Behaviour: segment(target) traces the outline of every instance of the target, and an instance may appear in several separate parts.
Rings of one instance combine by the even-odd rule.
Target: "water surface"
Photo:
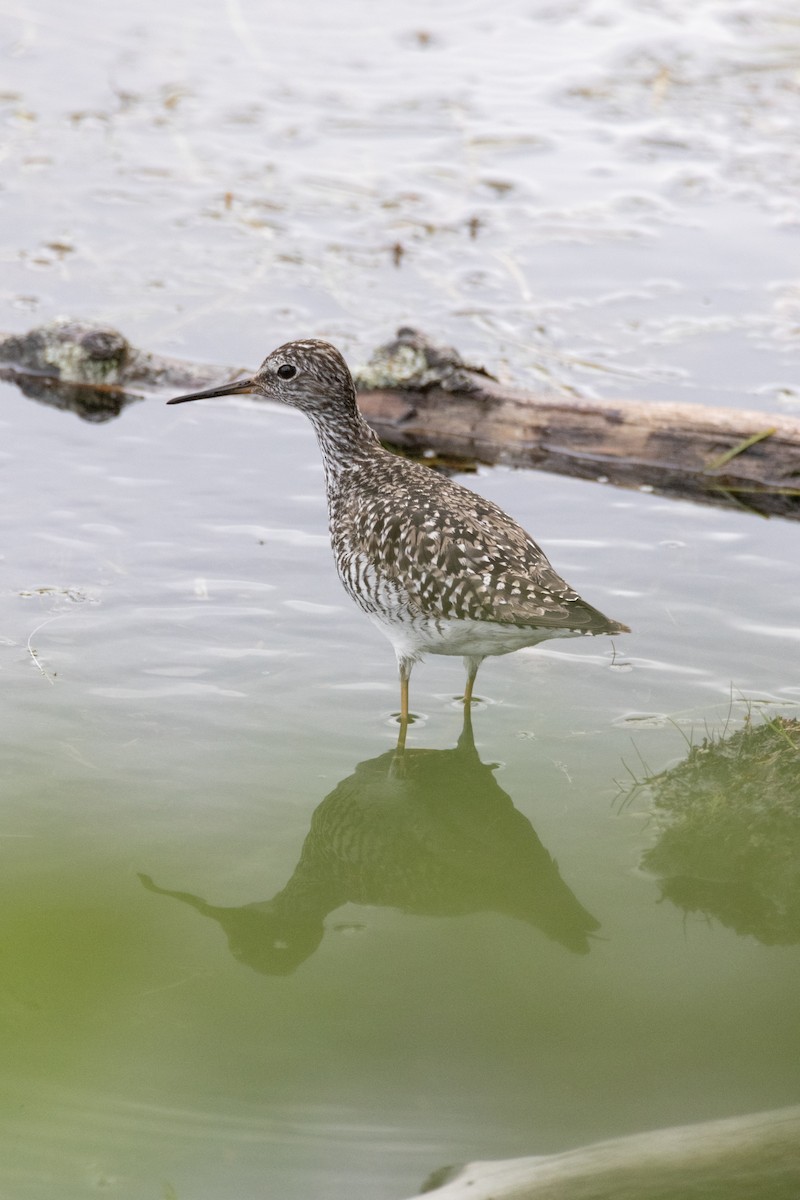
[[[391,648],[346,600],[330,561],[318,450],[303,418],[243,399],[170,410],[154,395],[109,422],[88,423],[3,385],[0,395],[0,672],[5,790],[0,822],[4,932],[0,945],[0,1192],[21,1199],[258,1197],[399,1200],[446,1161],[557,1151],[590,1139],[795,1103],[798,1096],[797,930],[766,938],[757,922],[674,905],[641,860],[660,837],[650,794],[620,789],[684,760],[689,744],[798,707],[800,526],[551,476],[493,470],[465,480],[514,514],[541,541],[559,571],[593,603],[635,630],[624,639],[556,643],[483,664],[472,747],[462,739],[461,663],[436,658],[414,672],[408,760],[395,764],[397,685]],[[66,10],[43,0],[20,0],[3,14],[1,329],[22,330],[62,313],[113,322],[138,345],[191,358],[251,365],[286,337],[327,336],[356,360],[409,322],[519,383],[797,412],[797,19],[793,4],[603,0],[505,5],[412,3],[380,13],[365,3],[256,6],[252,1]]]
[[[556,644],[483,664],[474,716],[477,761],[453,752],[461,730],[459,660],[430,660],[412,678],[411,771],[391,772],[397,688],[391,648],[346,600],[332,570],[314,435],[300,416],[244,400],[169,411],[157,399],[128,408],[116,423],[90,424],[4,389],[4,441],[26,472],[4,472],[3,734],[7,784],[2,826],[5,927],[2,968],[4,1169],[11,1195],[80,1197],[101,1186],[120,1196],[191,1195],[405,1196],[441,1162],[558,1149],[596,1136],[790,1103],[797,1091],[796,946],[771,946],[667,903],[639,861],[656,836],[646,796],[621,804],[618,781],[680,761],[689,738],[742,721],[743,704],[793,714],[798,704],[792,580],[800,552],[799,527],[536,474],[493,471],[468,481],[533,527],[563,573],[595,603],[635,628],[626,639]],[[313,819],[313,853],[350,862],[302,884],[274,923],[270,903],[293,876]],[[530,855],[514,874],[508,855],[522,838]]]
[[[794,1],[661,0],[512,1],[496,11],[475,0],[374,9],[368,2],[257,5],[253,0],[203,0],[171,8],[142,0],[133,11],[84,2],[81,22],[50,0],[19,0],[7,11],[2,95],[4,328],[23,329],[59,313],[102,318],[149,349],[253,365],[274,345],[297,335],[325,335],[361,361],[400,324],[413,324],[516,380],[626,396],[797,411],[799,147],[796,135],[800,33]]]

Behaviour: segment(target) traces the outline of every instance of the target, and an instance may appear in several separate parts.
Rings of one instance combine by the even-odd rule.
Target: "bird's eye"
[[[293,364],[285,363],[277,368],[277,375],[281,378],[287,380],[292,378],[297,374],[297,369]]]

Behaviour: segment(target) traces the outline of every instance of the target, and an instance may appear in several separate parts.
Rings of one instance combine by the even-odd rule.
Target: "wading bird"
[[[628,632],[627,626],[608,618],[586,602],[555,572],[538,544],[500,507],[425,466],[385,451],[357,408],[354,380],[341,354],[333,346],[315,339],[290,342],[272,351],[252,377],[171,399],[169,404],[250,392],[302,410],[312,422],[323,458],[332,546],[338,572],[347,593],[392,642],[399,667],[401,744],[409,718],[408,695],[411,667],[426,654],[462,656],[466,670],[465,706],[470,704],[477,669],[485,657],[509,653],[551,638]]]

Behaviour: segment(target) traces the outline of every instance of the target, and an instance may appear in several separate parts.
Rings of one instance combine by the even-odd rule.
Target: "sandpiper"
[[[338,572],[347,593],[393,643],[400,675],[400,722],[403,739],[409,716],[409,679],[413,665],[426,654],[462,656],[466,670],[465,705],[470,706],[477,669],[485,657],[506,654],[551,638],[629,632],[628,627],[607,617],[583,600],[553,569],[539,545],[499,506],[423,465],[401,458],[383,448],[357,408],[354,380],[340,352],[330,344],[315,339],[289,342],[271,352],[253,376],[169,400],[170,404],[251,392],[302,410],[314,426],[324,464],[331,541]]]

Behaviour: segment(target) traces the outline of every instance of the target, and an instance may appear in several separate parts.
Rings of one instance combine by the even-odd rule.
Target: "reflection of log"
[[[433,1200],[796,1200],[800,1195],[800,1106],[735,1118],[654,1131],[598,1143],[557,1155],[471,1163],[459,1169],[437,1173],[422,1190]]]
[[[800,518],[800,419],[690,404],[591,401],[519,391],[500,384],[484,371],[465,365],[454,351],[437,347],[413,330],[402,329],[394,341],[379,349],[358,377],[361,409],[382,438],[398,448],[419,452],[427,450],[458,458],[536,468],[628,487],[647,487],[666,495],[754,510],[764,514]],[[232,377],[229,370],[157,357],[134,349],[115,331],[63,321],[22,335],[0,335],[0,360],[10,364],[2,373],[6,378],[36,377],[74,385],[95,384],[95,393],[85,407],[96,420],[98,384],[108,393],[108,413],[116,391],[120,405],[146,391],[193,388]],[[84,412],[74,386],[65,401],[38,385],[37,397]]]

